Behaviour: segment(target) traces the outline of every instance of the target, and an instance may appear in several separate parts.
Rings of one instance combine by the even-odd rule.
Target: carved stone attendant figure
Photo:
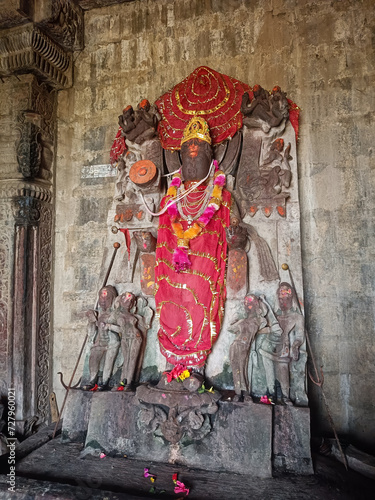
[[[287,283],[284,282],[279,285],[277,293],[276,319],[280,327],[273,330],[270,335],[266,336],[259,349],[260,354],[263,356],[263,363],[265,368],[268,388],[272,395],[274,391],[274,385],[276,380],[280,383],[283,400],[290,405],[290,372],[294,367],[293,365],[299,360],[300,354],[300,349],[303,344],[305,339],[304,330],[304,319],[297,306],[297,298],[292,287]]]
[[[283,282],[278,289],[278,300],[280,309],[275,312],[279,323],[283,331],[282,338],[282,349],[280,359],[284,359],[288,361],[289,365],[285,367],[286,363],[279,363],[280,377],[280,381],[283,397],[289,400],[290,396],[290,371],[293,367],[294,363],[298,362],[300,355],[300,349],[305,340],[304,325],[304,317],[299,311],[297,303],[297,298],[293,289],[290,284]]]
[[[267,308],[257,296],[253,295],[247,295],[244,300],[244,304],[246,312],[246,317],[233,322],[229,329],[234,333],[238,333],[230,348],[230,361],[233,374],[234,387],[236,395],[233,401],[239,401],[243,395],[245,401],[251,401],[250,392],[251,394],[251,381],[248,376],[248,366],[250,350],[254,339],[259,330],[265,327],[267,323],[265,316],[267,313]]]
[[[124,360],[121,375],[121,384],[119,388],[113,390],[130,390],[133,381],[138,359],[142,344],[142,334],[138,327],[138,319],[131,311],[135,303],[135,296],[129,292],[125,292],[119,296],[114,305],[114,315],[110,318],[111,324],[111,329],[117,332],[121,339],[121,349]]]
[[[162,200],[161,207],[168,207],[164,214],[160,215],[156,255],[156,288],[155,299],[160,322],[159,339],[161,352],[166,358],[170,368],[177,364],[190,368],[196,373],[202,373],[208,355],[219,334],[224,311],[225,291],[225,260],[227,253],[225,230],[230,224],[230,212],[231,194],[224,189],[225,177],[212,160],[211,140],[207,122],[199,117],[193,117],[186,128],[181,143],[182,170],[174,176],[166,197]]]
[[[92,310],[88,311],[89,328],[91,335],[92,346],[90,351],[89,360],[89,366],[90,382],[82,388],[85,390],[90,390],[94,388],[98,380],[99,371],[102,365],[102,378],[96,390],[101,391],[108,389],[108,384],[112,373],[114,362],[118,353],[120,344],[120,339],[118,333],[111,329],[111,325],[110,320],[112,312],[112,306],[117,294],[116,288],[109,285],[102,288],[99,293],[99,312],[96,320],[96,311]]]

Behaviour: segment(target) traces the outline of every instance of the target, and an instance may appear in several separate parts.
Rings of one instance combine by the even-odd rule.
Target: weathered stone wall
[[[136,105],[143,97],[152,101],[202,64],[252,85],[258,83],[269,89],[278,83],[302,109],[298,150],[302,220],[302,236],[307,323],[318,365],[324,365],[325,389],[334,420],[340,433],[349,435],[351,441],[375,451],[374,278],[374,190],[372,134],[375,108],[373,88],[375,75],[374,50],[375,17],[372,0],[317,0],[313,1],[291,0],[254,1],[226,0],[142,0],[132,3],[91,10],[85,13],[85,49],[75,56],[74,87],[59,93],[58,114],[58,149],[57,154],[54,343],[54,374],[60,370],[70,377],[85,331],[84,310],[94,305],[106,236],[106,218],[113,194],[113,180],[102,166],[98,177],[88,173],[84,166],[109,164],[109,149],[117,130],[117,116],[126,104]],[[326,411],[318,391],[311,388],[312,421],[316,432],[329,431]],[[55,377],[55,387],[60,403],[64,392]]]

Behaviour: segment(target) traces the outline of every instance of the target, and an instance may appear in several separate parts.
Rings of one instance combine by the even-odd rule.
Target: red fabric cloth
[[[155,296],[157,311],[160,321],[160,328],[158,334],[161,352],[171,364],[187,366],[202,366],[219,334],[223,316],[226,293],[225,282],[225,270],[227,247],[225,229],[230,224],[230,193],[223,189],[223,203],[199,236],[191,240],[189,256],[192,265],[189,270],[179,273],[174,270],[172,260],[173,252],[177,245],[177,239],[173,231],[168,213],[160,216],[157,242],[155,275],[156,279],[156,292]],[[187,222],[181,220],[184,230],[187,228]]]
[[[246,91],[253,95],[249,86],[233,78],[215,71],[205,66],[201,66],[196,69],[185,79],[159,98],[155,103],[162,116],[162,120],[159,124],[158,129],[163,149],[179,149],[184,129],[195,114],[203,117],[209,124],[211,138],[213,144],[218,144],[231,137],[242,127],[242,113],[240,112],[242,97]]]

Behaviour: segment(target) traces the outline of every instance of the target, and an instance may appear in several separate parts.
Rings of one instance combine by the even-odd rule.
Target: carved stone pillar
[[[72,86],[72,51],[83,49],[83,11],[74,0],[46,0],[42,2],[35,0],[12,0],[0,13],[0,76],[2,80],[0,98],[0,125],[2,132],[0,136],[0,396],[6,396],[8,387],[15,388],[17,429],[22,433],[24,423],[35,414],[43,421],[49,420],[49,396],[51,389],[51,379],[50,374],[52,261],[53,209],[53,189],[57,90]]]
[[[51,289],[53,198],[52,186],[54,153],[56,93],[46,83],[40,84],[33,75],[24,75],[13,81],[4,81],[0,106],[0,124],[3,132],[0,142],[0,358],[0,394],[6,396],[8,387],[15,388],[17,430],[22,434],[26,420],[35,415],[42,421],[49,420],[50,368],[50,331]]]
[[[16,400],[16,420],[21,422],[31,415],[37,415],[44,421],[48,419],[49,412],[48,405],[50,389],[49,384],[50,348],[50,301],[52,237],[52,208],[50,203],[38,200],[30,196],[19,196],[14,199],[16,208],[15,221],[15,239],[14,244],[15,254],[13,309],[13,329],[12,386],[15,390]]]

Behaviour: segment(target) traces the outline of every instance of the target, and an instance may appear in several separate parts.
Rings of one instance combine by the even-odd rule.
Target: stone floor
[[[164,464],[133,460],[126,458],[99,458],[88,456],[81,458],[81,445],[73,444],[62,444],[59,437],[47,442],[19,460],[16,469],[16,484],[15,493],[8,492],[6,462],[2,461],[0,480],[0,498],[8,500],[57,499],[62,500],[85,499],[128,499],[151,498],[178,499],[185,495],[174,494],[173,488],[172,475],[178,472],[178,479],[191,489],[188,499],[232,500],[264,499],[271,500],[344,500],[348,499],[363,500],[374,498],[375,482],[351,470],[347,472],[341,464],[333,458],[314,454],[315,476],[280,476],[269,479],[256,480],[249,476],[189,469],[170,464]],[[143,476],[145,466],[155,475],[157,480],[153,483]],[[150,491],[154,487],[154,492]]]

